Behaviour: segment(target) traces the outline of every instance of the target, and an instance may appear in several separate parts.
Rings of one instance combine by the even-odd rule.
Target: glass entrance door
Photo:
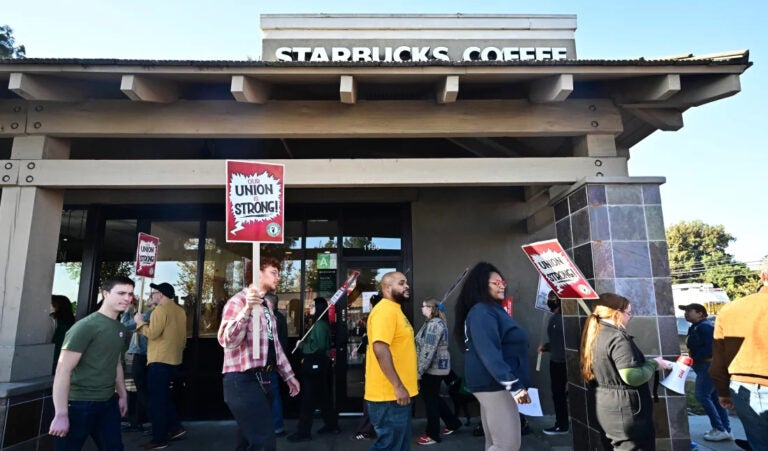
[[[384,274],[393,271],[402,271],[401,261],[366,261],[364,262],[345,262],[341,269],[346,278],[354,271],[360,271],[356,286],[348,298],[340,300],[336,307],[337,322],[336,327],[336,404],[339,411],[343,413],[361,413],[365,384],[364,380],[367,338],[366,333],[366,321],[372,307],[371,296],[379,292],[381,279]]]

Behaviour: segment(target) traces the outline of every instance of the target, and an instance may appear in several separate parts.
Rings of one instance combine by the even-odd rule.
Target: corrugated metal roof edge
[[[441,61],[415,62],[296,62],[217,60],[162,60],[87,58],[32,58],[0,59],[0,64],[15,65],[71,65],[94,66],[147,66],[170,67],[186,66],[197,67],[438,67],[442,66],[471,67],[540,66],[588,66],[592,65],[615,66],[662,66],[677,65],[684,66],[707,65],[753,65],[749,60],[749,51],[741,55],[726,59],[715,58],[703,59],[690,58],[684,59],[646,59],[602,60],[598,59],[582,60],[542,60],[520,61],[472,61],[450,62]]]

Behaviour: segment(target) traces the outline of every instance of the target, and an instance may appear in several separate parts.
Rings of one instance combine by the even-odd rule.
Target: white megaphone
[[[685,394],[685,382],[693,361],[691,357],[681,355],[673,365],[670,374],[660,383],[665,387],[680,394]]]

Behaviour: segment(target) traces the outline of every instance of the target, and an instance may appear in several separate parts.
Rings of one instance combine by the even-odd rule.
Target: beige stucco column
[[[48,316],[63,203],[63,191],[31,187],[5,186],[0,201],[0,383],[21,381],[50,374],[53,355],[53,346],[50,342],[51,322]],[[15,137],[10,161],[15,164],[35,164],[30,160],[47,159],[65,159],[69,157],[69,142],[43,136]]]

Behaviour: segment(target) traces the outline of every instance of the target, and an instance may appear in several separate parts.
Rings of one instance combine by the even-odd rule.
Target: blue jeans
[[[732,381],[730,384],[730,389],[731,397],[738,415],[746,432],[747,439],[752,449],[757,450],[768,450],[768,386],[755,384]]]
[[[702,406],[710,421],[711,427],[716,430],[731,432],[730,422],[727,410],[720,406],[716,390],[709,374],[711,362],[695,363],[692,368],[696,374],[695,389],[694,393],[696,399]]]
[[[270,374],[270,383],[272,391],[272,409],[273,427],[276,434],[284,431],[284,422],[282,401],[280,391],[280,379],[277,371],[272,371]]]
[[[223,380],[223,389],[224,399],[238,425],[237,445],[236,450],[258,451],[262,450],[269,451],[276,451],[276,439],[272,423],[271,404],[268,394],[271,390],[268,383],[263,390],[258,378],[264,378],[269,383],[269,374],[265,373],[241,372],[224,373]]]
[[[379,450],[396,451],[406,451],[410,450],[411,427],[411,413],[412,409],[411,404],[404,406],[400,406],[394,401],[378,402],[366,401],[368,406],[368,412],[378,438],[370,447],[371,451]]]
[[[179,431],[182,427],[178,419],[170,388],[170,382],[178,375],[178,366],[155,362],[148,364],[147,371],[147,381],[149,400],[149,415],[152,425],[152,442],[160,444],[167,443],[169,433],[173,431]]]
[[[89,436],[93,439],[100,451],[123,451],[120,426],[120,415],[117,396],[113,396],[109,401],[68,401],[68,414],[70,425],[69,433],[64,437],[54,437],[54,450],[59,451],[80,451]]]

